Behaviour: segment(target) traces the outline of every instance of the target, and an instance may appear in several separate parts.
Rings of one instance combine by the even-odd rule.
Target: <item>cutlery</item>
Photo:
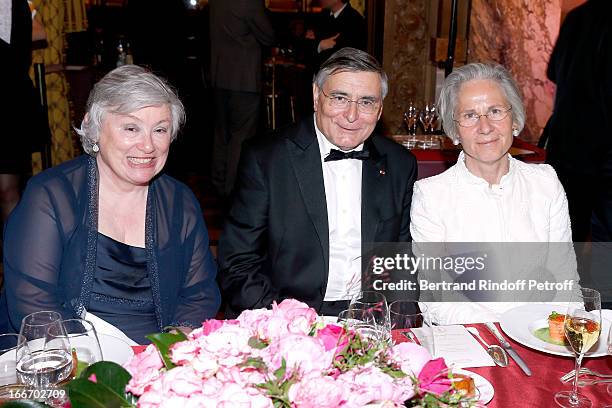
[[[588,369],[590,368],[583,367],[579,370],[580,375],[587,375],[604,378],[612,378],[612,374],[605,374],[595,371]],[[575,370],[571,370],[571,371],[562,376],[560,379],[561,382],[566,383],[570,381],[574,378],[575,374]]]
[[[508,357],[504,349],[497,345],[488,345],[480,335],[478,330],[474,327],[467,327],[466,330],[476,337],[485,347],[487,352],[498,366],[504,367],[508,367]]]
[[[586,386],[593,385],[601,383],[612,383],[612,379],[589,379],[585,380],[579,380],[577,385],[581,387]]]
[[[509,342],[505,340],[505,339],[497,329],[494,323],[488,322],[484,324],[490,332],[494,335],[501,345],[501,346],[508,354],[519,366],[527,376],[531,376],[532,372],[531,371],[523,359],[519,355],[512,347]]]

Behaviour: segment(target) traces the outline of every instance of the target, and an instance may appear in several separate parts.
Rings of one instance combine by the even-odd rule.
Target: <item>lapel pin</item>
[[[386,171],[384,169],[380,169],[379,172],[380,175],[382,176],[386,174]]]

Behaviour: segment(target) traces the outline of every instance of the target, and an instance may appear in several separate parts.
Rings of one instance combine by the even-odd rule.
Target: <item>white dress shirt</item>
[[[499,184],[490,186],[487,181],[472,174],[465,165],[465,157],[462,151],[456,164],[441,174],[417,181],[414,186],[411,214],[411,234],[415,243],[426,242],[571,242],[571,231],[567,199],[563,188],[552,167],[544,164],[527,164],[508,156],[510,170],[502,178]],[[501,313],[518,305],[517,303],[492,302],[487,303],[425,302],[433,320],[441,324],[469,323],[498,320]],[[550,260],[565,264],[564,270],[572,271],[567,277],[579,281],[574,269],[575,257],[570,245],[566,259]],[[524,263],[531,260],[518,259]]]
[[[332,149],[338,149],[318,129],[315,118],[315,128],[321,157],[328,217],[329,235],[329,268],[328,281],[324,301],[347,300],[360,291],[361,281],[361,197],[362,175],[362,160],[346,159],[327,162],[323,161]],[[363,150],[363,144],[352,150]]]
[[[0,39],[4,41],[9,44],[11,43],[12,17],[12,0],[0,0]]]

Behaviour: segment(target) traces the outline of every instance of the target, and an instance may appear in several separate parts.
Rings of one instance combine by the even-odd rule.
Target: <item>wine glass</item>
[[[417,125],[418,123],[419,111],[412,101],[410,101],[407,111],[404,114],[404,121],[407,127],[408,134],[412,136],[416,136]],[[416,142],[416,137],[412,137],[414,138],[410,138],[409,142]],[[414,145],[406,147],[412,148]]]
[[[385,342],[389,342],[391,337],[389,313],[388,305],[384,295],[374,291],[361,291],[352,298],[349,304],[349,310],[353,313],[352,317],[357,320],[362,321],[368,326],[370,330],[363,330],[365,337],[372,337],[376,340]]]
[[[25,338],[21,335],[13,333],[7,333],[5,334],[0,334],[0,386],[15,384],[17,381],[16,372],[17,350],[19,348],[23,348],[25,343]]]
[[[68,378],[72,370],[72,357],[70,351],[70,345],[65,335],[60,314],[52,311],[42,311],[28,315],[23,318],[20,331],[20,335],[24,336],[26,341],[23,347],[19,347],[17,351],[17,361],[16,370],[18,380],[25,385],[40,389],[48,388]],[[57,333],[63,333],[64,337],[50,338],[50,331]]]
[[[79,365],[90,365],[96,362],[103,360],[102,352],[97,333],[92,323],[86,320],[80,319],[68,319],[62,321],[62,325],[49,328],[49,339],[47,343],[68,341],[71,347],[72,353]]]
[[[576,356],[575,374],[572,391],[562,391],[555,394],[555,401],[558,406],[567,408],[588,407],[592,407],[592,403],[588,397],[581,393],[579,393],[577,388],[581,363],[585,353],[596,343],[600,335],[601,329],[601,297],[599,292],[593,289],[587,288],[581,288],[572,294],[565,318],[564,327],[565,335],[570,345]]]
[[[429,351],[432,356],[434,356],[435,350],[434,343],[433,326],[430,319],[425,305],[418,305],[418,302],[407,300],[398,300],[393,302],[389,306],[390,320],[392,336],[399,341],[406,341],[406,340],[420,344]],[[414,333],[415,328],[421,333],[420,340],[417,339]]]

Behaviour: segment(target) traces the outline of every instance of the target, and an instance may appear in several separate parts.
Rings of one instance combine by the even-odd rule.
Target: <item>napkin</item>
[[[135,342],[119,329],[115,326],[102,319],[90,312],[87,312],[84,319],[90,321],[93,325],[95,329],[98,334],[104,334],[119,338],[127,343],[132,347],[138,344]]]
[[[495,366],[493,359],[487,353],[483,346],[461,325],[450,325],[448,326],[433,326],[425,330],[421,329],[412,329],[421,344],[427,344],[431,342],[431,330],[433,333],[434,353],[434,357],[443,357],[448,366],[452,366],[459,368]]]

